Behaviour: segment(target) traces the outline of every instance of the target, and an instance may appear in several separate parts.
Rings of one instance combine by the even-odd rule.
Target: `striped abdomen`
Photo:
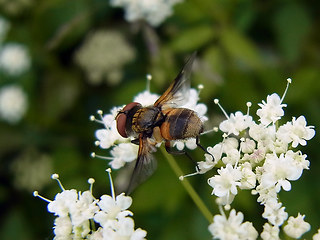
[[[200,135],[203,130],[203,125],[200,119],[194,111],[189,109],[183,108],[171,108],[163,111],[166,117],[160,128],[161,133],[162,137],[166,140],[174,140],[181,139],[194,138]]]

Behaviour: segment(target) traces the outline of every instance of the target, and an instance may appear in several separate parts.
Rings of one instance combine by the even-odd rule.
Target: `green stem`
[[[194,202],[203,215],[209,222],[210,224],[213,220],[213,216],[204,203],[192,186],[187,179],[183,179],[181,182],[183,186]],[[179,177],[184,175],[181,169],[177,163],[176,162],[173,156],[167,153],[164,148],[160,148],[162,153],[165,157],[169,163],[169,164],[177,176],[179,179]]]

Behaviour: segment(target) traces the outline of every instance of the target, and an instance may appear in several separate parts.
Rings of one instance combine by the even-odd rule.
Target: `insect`
[[[186,108],[180,108],[188,99],[188,95],[190,87],[190,76],[193,63],[196,57],[196,53],[193,53],[180,72],[168,88],[156,101],[152,106],[143,107],[140,103],[134,102],[127,104],[116,116],[117,129],[120,135],[125,138],[131,137],[135,138],[132,142],[139,145],[138,155],[135,167],[132,174],[127,193],[130,193],[138,185],[149,177],[154,171],[156,167],[156,161],[152,154],[156,150],[155,145],[160,142],[164,141],[167,152],[172,153],[171,144],[173,140],[181,140],[191,138],[196,138],[196,144],[206,151],[199,143],[199,136],[203,131],[203,123],[193,110]],[[186,153],[180,151],[174,153]]]

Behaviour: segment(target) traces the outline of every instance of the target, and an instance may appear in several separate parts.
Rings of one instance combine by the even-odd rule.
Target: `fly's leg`
[[[131,140],[131,144],[132,143],[136,145],[139,145],[139,138]]]
[[[183,154],[187,156],[187,158],[191,160],[192,162],[196,167],[197,171],[200,171],[199,167],[197,163],[189,154],[189,153],[183,150],[173,150],[173,146],[172,148],[171,143],[170,141],[166,141],[165,144],[165,148],[168,153],[174,155],[181,155]]]
[[[196,145],[202,149],[205,153],[209,154],[212,158],[212,160],[214,160],[214,156],[210,153],[200,144],[200,140],[199,137],[196,137]]]
[[[156,143],[161,143],[163,140],[161,133],[160,128],[159,126],[155,127],[153,129],[153,138],[155,139]]]

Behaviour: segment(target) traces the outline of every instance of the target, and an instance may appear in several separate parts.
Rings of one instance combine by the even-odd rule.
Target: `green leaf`
[[[192,28],[190,28],[182,32],[172,41],[170,45],[173,50],[179,52],[190,52],[199,49],[212,40],[215,35],[215,33],[213,27],[209,25],[201,25],[203,26],[199,26]]]
[[[247,68],[252,69],[261,67],[261,61],[258,50],[255,46],[246,36],[235,30],[231,29],[225,29],[221,34],[221,43],[225,49],[230,58],[238,65],[243,68]]]
[[[285,5],[279,9],[274,18],[274,28],[276,35],[278,45],[285,58],[290,62],[297,61],[302,50],[303,43],[306,38],[311,26],[311,22],[305,8],[297,4],[292,4],[290,5]]]

